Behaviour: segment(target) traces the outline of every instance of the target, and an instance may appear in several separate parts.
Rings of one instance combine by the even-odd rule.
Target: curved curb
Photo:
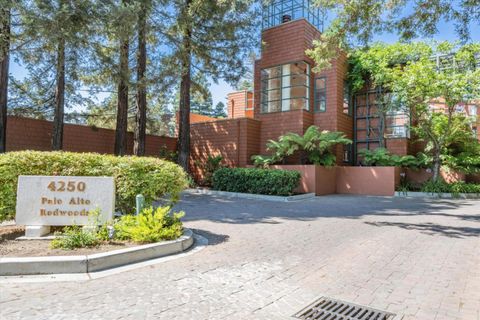
[[[59,274],[86,274],[149,260],[163,257],[182,252],[190,248],[194,242],[193,232],[186,228],[183,235],[176,240],[144,245],[101,253],[89,255],[75,256],[33,257],[18,257],[0,258],[0,276],[44,275]]]
[[[256,200],[274,201],[279,202],[291,202],[305,200],[315,198],[315,193],[309,193],[297,195],[289,196],[280,196],[266,195],[243,193],[231,192],[214,190],[204,189],[198,188],[196,189],[188,189],[183,191],[183,194],[198,195],[203,195],[218,196],[236,198],[240,198]]]

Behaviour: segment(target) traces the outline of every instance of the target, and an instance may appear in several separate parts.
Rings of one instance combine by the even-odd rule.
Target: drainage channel
[[[395,315],[391,313],[343,301],[325,297],[321,297],[305,308],[293,316],[298,319],[311,320],[391,320]]]

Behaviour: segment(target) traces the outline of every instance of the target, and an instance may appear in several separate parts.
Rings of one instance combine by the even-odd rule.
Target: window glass
[[[262,70],[261,93],[261,109],[262,113],[271,112],[286,111],[302,109],[308,110],[310,86],[309,84],[310,66],[304,62],[295,62],[297,63],[287,64]]]
[[[314,99],[315,97],[314,110],[316,112],[325,112],[326,110],[326,79],[325,77],[315,78],[315,86]]]
[[[262,70],[262,79],[268,79],[278,77],[282,76],[281,75],[281,67],[275,67],[271,68]]]
[[[385,138],[410,138],[410,132],[409,128],[410,122],[410,118],[407,112],[402,110],[394,110],[396,111],[391,111],[386,114],[385,119]]]
[[[351,89],[349,83],[346,81],[344,81],[343,103],[343,113],[350,115],[352,114],[352,100]]]
[[[316,78],[315,80],[315,84],[316,90],[323,89],[327,88],[326,87],[326,78],[322,77],[323,78]]]

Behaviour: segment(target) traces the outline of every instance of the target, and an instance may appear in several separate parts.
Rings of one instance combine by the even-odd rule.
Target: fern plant
[[[341,144],[350,144],[353,142],[341,132],[320,131],[318,127],[314,126],[310,126],[305,132],[303,136],[295,133],[288,133],[280,137],[278,141],[270,140],[267,145],[267,149],[272,152],[271,156],[256,155],[252,157],[255,165],[259,167],[267,167],[272,164],[279,163],[285,160],[288,157],[300,153],[300,162],[303,164],[309,163],[317,165],[332,166],[336,163],[336,157],[333,151],[334,146]]]
[[[419,167],[420,161],[416,157],[409,155],[403,156],[395,155],[391,155],[387,149],[383,148],[378,148],[374,150],[361,149],[357,154],[363,159],[362,161],[363,165],[370,166],[392,166],[407,167],[414,168]]]

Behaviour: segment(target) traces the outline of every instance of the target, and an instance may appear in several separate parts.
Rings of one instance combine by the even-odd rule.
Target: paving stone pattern
[[[194,255],[92,281],[0,285],[0,319],[287,319],[320,296],[327,296],[399,314],[405,319],[436,320],[480,320],[480,200],[448,200],[342,196],[329,196],[291,203],[283,203],[199,195],[185,195],[179,207],[187,212],[186,225],[210,240],[210,246]]]

